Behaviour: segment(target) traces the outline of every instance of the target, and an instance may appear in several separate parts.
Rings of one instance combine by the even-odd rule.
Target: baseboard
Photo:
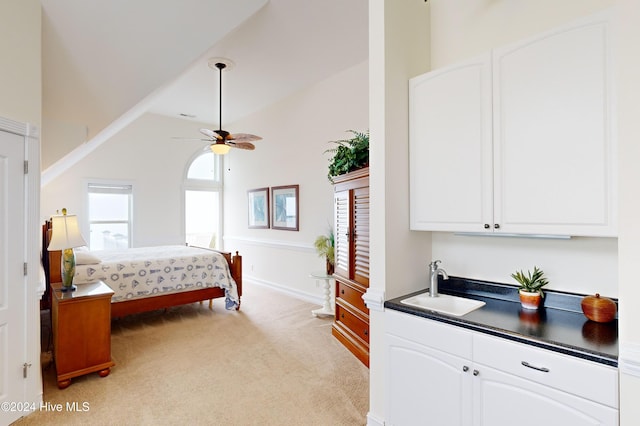
[[[368,412],[367,415],[367,426],[385,426],[385,424],[384,420],[379,418],[375,416],[370,412]]]

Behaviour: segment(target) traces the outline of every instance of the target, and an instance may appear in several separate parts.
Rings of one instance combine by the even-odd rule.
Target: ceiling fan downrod
[[[225,67],[226,69],[226,64],[225,64],[221,62],[217,62],[215,65],[219,70],[219,133],[225,140],[227,136],[222,134],[222,79],[222,72]]]

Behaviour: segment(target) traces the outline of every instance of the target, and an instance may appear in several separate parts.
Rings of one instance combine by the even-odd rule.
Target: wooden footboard
[[[111,303],[111,318],[117,318],[132,314],[171,307],[191,303],[218,298],[225,298],[224,288],[210,287],[193,290],[121,301]],[[46,288],[41,307],[46,308],[50,307],[51,288],[50,283],[61,281],[60,263],[61,251],[48,251],[47,249],[51,235],[51,222],[47,221],[43,226],[43,237],[42,260],[46,278]],[[237,285],[239,300],[236,310],[240,309],[240,304],[242,293],[242,256],[236,251],[235,255],[229,252],[216,251],[223,255],[229,264],[231,274]]]

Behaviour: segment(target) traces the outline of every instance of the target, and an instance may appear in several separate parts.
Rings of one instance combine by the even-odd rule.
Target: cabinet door
[[[349,190],[335,192],[334,197],[334,221],[335,230],[334,239],[335,273],[343,277],[348,278],[351,265],[350,246],[351,220],[351,210]]]
[[[335,273],[343,277],[354,281],[366,288],[369,284],[369,187],[360,187],[336,192],[334,196],[335,222]]]
[[[429,425],[450,426],[471,425],[472,403],[472,376],[469,371],[470,362],[462,358],[415,343],[387,333],[387,372],[386,376],[387,414],[385,425]]]
[[[481,365],[476,365],[479,374],[474,377],[473,389],[474,399],[473,405],[474,415],[474,426],[509,426],[513,425],[526,426],[554,425],[571,426],[605,425],[610,426],[618,425],[618,413],[615,409],[548,387]]]
[[[357,188],[353,190],[353,236],[353,269],[351,278],[358,283],[365,287],[369,287],[369,208],[370,204],[369,195],[369,187]]]
[[[609,25],[604,14],[593,18],[493,51],[494,152],[495,196],[494,218],[501,232],[605,236],[615,236],[615,151],[613,137],[612,69],[609,52]]]
[[[409,81],[410,123],[410,228],[416,230],[457,231],[484,231],[484,224],[492,224],[492,163],[491,74],[490,54],[486,55],[413,78]]]

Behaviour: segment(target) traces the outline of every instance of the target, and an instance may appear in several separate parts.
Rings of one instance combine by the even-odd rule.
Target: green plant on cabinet
[[[338,146],[326,150],[325,153],[332,153],[333,157],[329,160],[328,175],[329,180],[333,182],[333,177],[348,173],[361,168],[368,166],[369,162],[369,132],[360,132],[353,130],[348,130],[353,136],[352,138],[339,140],[329,142]]]

